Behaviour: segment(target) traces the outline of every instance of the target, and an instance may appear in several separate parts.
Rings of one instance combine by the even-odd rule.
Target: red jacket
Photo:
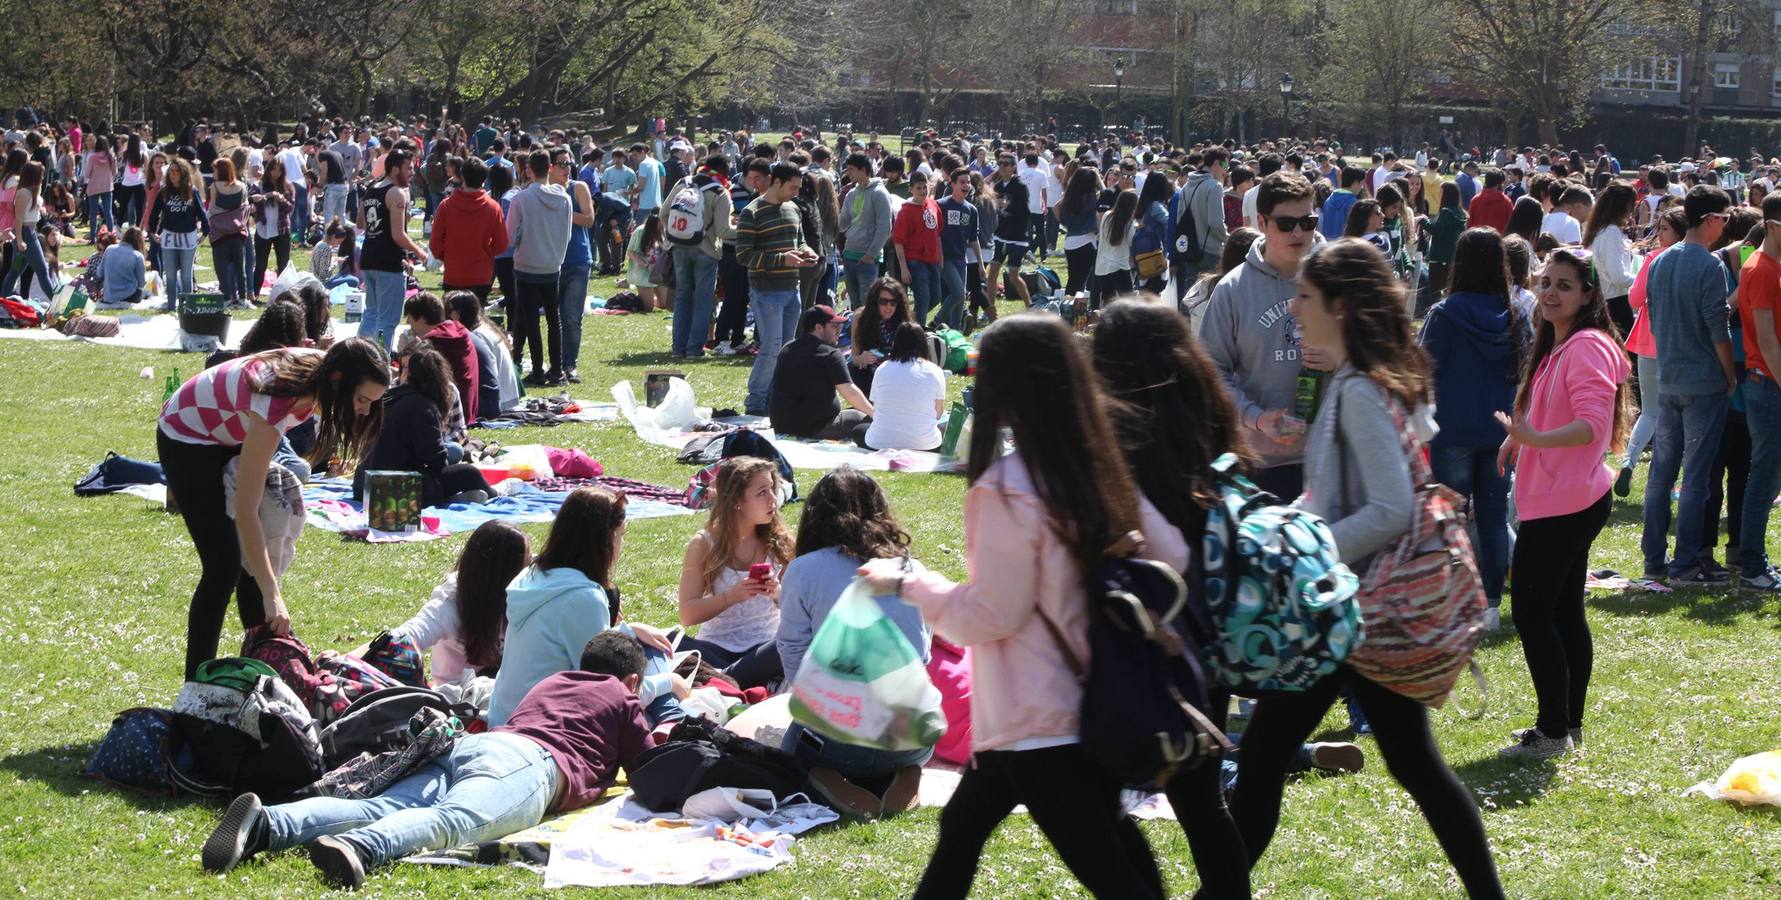
[[[1500,234],[1505,233],[1512,209],[1514,204],[1503,191],[1496,189],[1483,189],[1473,198],[1468,213],[1468,227],[1491,227]]]
[[[493,258],[507,249],[508,239],[500,205],[484,191],[458,189],[446,198],[435,213],[429,245],[431,252],[444,264],[443,284],[459,287],[488,286],[494,279]]]
[[[930,263],[938,265],[942,260],[940,237],[940,218],[937,203],[930,197],[923,203],[905,202],[894,220],[892,235],[894,242],[903,248],[908,260]]]
[[[427,331],[425,338],[447,361],[451,369],[454,382],[458,388],[467,424],[478,421],[478,392],[480,381],[478,362],[469,332],[460,322],[449,319]]]

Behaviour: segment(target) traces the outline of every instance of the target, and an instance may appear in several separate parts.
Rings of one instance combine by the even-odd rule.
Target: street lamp
[[[1281,135],[1284,139],[1290,127],[1290,114],[1289,109],[1290,99],[1294,86],[1294,80],[1290,73],[1284,73],[1279,83],[1279,90],[1282,98],[1283,112]]]
[[[1121,107],[1123,83],[1123,76],[1125,72],[1125,63],[1123,55],[1116,55],[1113,61],[1114,72],[1116,79],[1116,98],[1114,107],[1116,126],[1123,129],[1124,123],[1121,117]]]

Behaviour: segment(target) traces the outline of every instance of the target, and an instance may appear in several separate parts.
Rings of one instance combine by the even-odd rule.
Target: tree
[[[1360,122],[1384,124],[1388,144],[1405,147],[1405,106],[1418,95],[1447,52],[1446,29],[1440,9],[1421,0],[1351,0],[1339,7],[1338,17],[1328,31],[1329,43],[1323,66],[1316,73],[1324,95],[1349,99],[1349,108]]]
[[[1218,117],[1215,130],[1233,134],[1241,141],[1248,140],[1246,117],[1253,113],[1259,116],[1279,102],[1276,86],[1282,74],[1303,69],[1311,37],[1312,9],[1304,0],[1230,0],[1224,3],[1208,4],[1199,13],[1193,32],[1196,83],[1206,83],[1216,104],[1200,108]]]
[[[1610,33],[1615,24],[1641,22],[1649,0],[1450,0],[1442,13],[1454,37],[1450,57],[1457,72],[1486,93],[1494,104],[1535,115],[1542,143],[1557,143],[1558,127],[1582,120],[1588,99],[1615,61],[1643,51],[1646,41],[1636,33]]]

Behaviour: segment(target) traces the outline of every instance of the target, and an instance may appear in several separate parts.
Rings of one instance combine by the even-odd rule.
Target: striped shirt
[[[749,203],[739,215],[735,243],[737,260],[747,268],[750,287],[768,290],[796,290],[799,286],[799,269],[786,259],[786,254],[804,245],[801,230],[801,219],[797,205],[791,202],[771,203],[763,195]]]
[[[235,447],[244,444],[249,424],[249,413],[255,414],[273,426],[281,435],[313,416],[313,405],[299,413],[296,408],[301,398],[272,396],[252,390],[252,379],[269,365],[261,355],[238,358],[203,371],[189,379],[164,405],[159,422],[159,430],[172,439],[191,444]],[[319,350],[293,348],[274,352],[296,354],[321,354]]]

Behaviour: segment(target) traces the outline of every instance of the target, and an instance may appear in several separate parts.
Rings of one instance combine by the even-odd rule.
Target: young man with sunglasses
[[[1200,338],[1230,387],[1237,404],[1249,444],[1260,460],[1253,481],[1286,502],[1298,497],[1302,484],[1302,436],[1305,423],[1293,416],[1298,377],[1303,366],[1322,367],[1328,360],[1302,358],[1297,324],[1287,309],[1296,292],[1296,276],[1301,260],[1321,238],[1310,185],[1300,176],[1277,172],[1263,179],[1257,193],[1258,222],[1262,237],[1252,245],[1244,262],[1222,278],[1212,290]]]

